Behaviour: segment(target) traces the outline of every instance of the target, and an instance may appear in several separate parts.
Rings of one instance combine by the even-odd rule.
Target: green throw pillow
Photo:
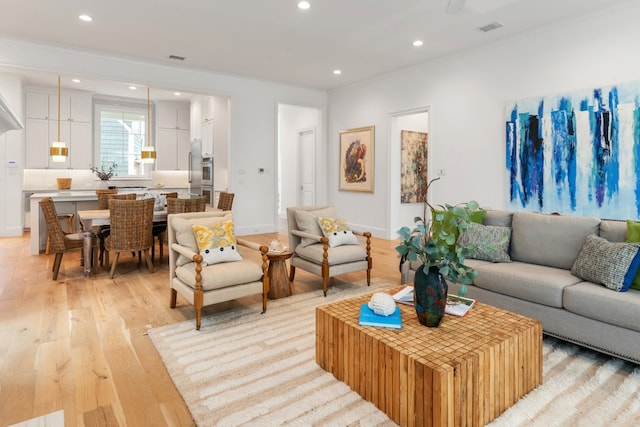
[[[631,220],[627,220],[627,224],[626,241],[628,243],[636,243],[640,242],[640,222],[633,221]],[[640,290],[640,271],[636,276],[631,286],[632,289]]]

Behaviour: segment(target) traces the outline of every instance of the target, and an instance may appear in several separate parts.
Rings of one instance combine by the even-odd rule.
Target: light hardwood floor
[[[175,388],[147,334],[149,328],[194,319],[194,309],[179,296],[177,308],[169,309],[168,268],[167,249],[162,260],[155,259],[155,273],[151,274],[131,256],[122,256],[114,280],[110,279],[106,269],[89,278],[83,277],[78,254],[65,254],[57,282],[53,281],[51,271],[54,255],[30,256],[29,251],[29,233],[20,237],[0,238],[0,427],[9,425],[59,410],[64,410],[65,426],[193,426],[189,411]],[[399,285],[398,258],[394,250],[397,241],[372,238],[373,278],[381,278]],[[293,293],[322,292],[321,278],[298,269],[293,285]],[[203,315],[261,301],[255,296],[204,308]],[[272,233],[242,237],[265,245],[274,238],[287,242],[286,234]],[[366,276],[363,271],[339,276],[336,281],[364,280]]]

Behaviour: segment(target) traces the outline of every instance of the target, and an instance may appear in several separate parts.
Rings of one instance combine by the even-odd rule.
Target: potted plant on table
[[[431,327],[438,327],[444,317],[448,288],[445,279],[461,284],[459,294],[466,295],[466,286],[472,283],[477,274],[475,270],[464,263],[466,258],[475,252],[475,247],[463,247],[456,244],[457,236],[466,230],[471,221],[470,214],[479,209],[478,202],[472,201],[453,206],[446,204],[436,209],[425,198],[423,216],[414,218],[414,228],[404,227],[397,231],[402,243],[395,248],[401,257],[401,262],[420,261],[422,265],[416,271],[414,282],[414,304],[420,324]],[[430,185],[440,178],[435,178],[427,184],[427,193]],[[426,216],[430,212],[430,221]]]
[[[116,162],[112,162],[106,169],[104,165],[103,164],[99,170],[97,167],[93,166],[90,170],[96,174],[100,180],[105,181],[109,181],[112,177],[114,174],[115,169],[116,171],[117,166]]]

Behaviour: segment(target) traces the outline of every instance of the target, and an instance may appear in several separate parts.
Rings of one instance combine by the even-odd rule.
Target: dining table
[[[84,234],[83,250],[84,254],[84,261],[83,272],[85,277],[90,276],[93,267],[92,246],[92,242],[96,237],[92,231],[92,227],[96,227],[110,224],[110,209],[97,209],[95,210],[78,210],[77,213],[81,228],[81,230]],[[160,210],[154,210],[153,222],[163,222],[167,221],[167,208]]]

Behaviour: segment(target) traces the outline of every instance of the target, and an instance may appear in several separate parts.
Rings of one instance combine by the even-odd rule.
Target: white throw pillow
[[[326,217],[318,217],[318,223],[323,235],[329,239],[329,247],[334,247],[344,245],[355,245],[359,244],[358,239],[349,228],[345,220]]]
[[[198,246],[200,255],[202,255],[204,265],[212,265],[217,263],[226,262],[241,261],[243,256],[238,252],[237,243],[233,231],[233,221],[225,221],[208,226],[198,225],[193,225],[193,230]]]

